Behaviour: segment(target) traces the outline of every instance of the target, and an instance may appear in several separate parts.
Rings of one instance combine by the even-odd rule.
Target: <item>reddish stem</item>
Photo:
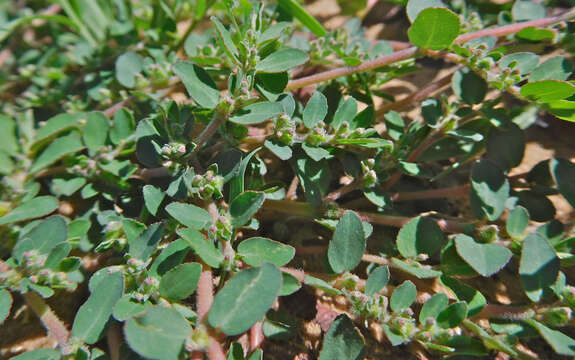
[[[286,195],[286,200],[296,200],[297,198],[297,188],[299,184],[299,177],[295,175],[291,182],[287,192]]]
[[[411,105],[419,102],[427,98],[432,94],[440,90],[449,85],[454,74],[459,67],[454,70],[445,76],[433,82],[403,99],[389,104],[382,107],[377,111],[376,116],[379,117],[392,110],[396,111],[401,110]]]
[[[335,79],[344,76],[351,75],[356,73],[374,69],[397,62],[404,60],[413,56],[417,53],[418,48],[414,47],[412,47],[398,51],[392,54],[369,61],[367,61],[357,66],[348,67],[348,66],[326,71],[321,73],[290,81],[286,87],[285,91],[289,91],[311,85]]]
[[[250,329],[250,352],[252,352],[259,348],[263,342],[264,341],[264,337],[262,329],[262,322],[258,320]]]
[[[355,190],[358,189],[358,184],[355,180],[349,184],[345,185],[342,187],[330,193],[326,196],[324,200],[328,200],[335,201],[346,194]]]
[[[271,210],[288,214],[295,215],[314,217],[322,215],[317,210],[307,203],[282,200],[265,200],[263,207],[267,210]],[[408,222],[414,218],[410,217],[386,215],[352,210],[363,220],[374,224],[398,227],[402,227]],[[436,219],[438,225],[446,232],[463,232],[467,230],[467,224],[457,222],[457,221],[445,219]],[[339,209],[338,213],[340,217],[349,209]]]
[[[344,67],[331,70],[294,80],[290,81],[286,87],[286,92],[318,83],[335,79],[339,77],[350,75],[360,72],[371,70],[410,58],[418,53],[418,47],[409,47],[389,55],[365,62],[357,66],[351,67]],[[485,36],[495,36],[499,37],[516,33],[527,27],[539,27],[552,25],[575,17],[575,8],[560,15],[546,18],[482,30],[461,35],[455,39],[454,43],[462,43]]]
[[[463,185],[447,188],[424,190],[425,191],[407,192],[401,192],[395,193],[390,197],[394,201],[400,201],[421,200],[426,199],[449,198],[459,198],[468,196],[470,189],[470,184]]]
[[[374,224],[390,226],[397,227],[402,227],[413,218],[409,217],[399,216],[395,216],[379,214],[375,213],[361,212],[356,211],[357,215],[363,220]],[[446,232],[455,233],[464,232],[466,229],[466,225],[453,220],[443,219],[435,219],[438,225],[442,230]],[[346,211],[342,209],[340,212],[342,215]]]
[[[457,43],[464,43],[471,40],[486,36],[491,36],[500,37],[516,33],[528,27],[540,27],[549,26],[560,22],[569,20],[575,17],[575,9],[571,9],[562,14],[555,16],[519,23],[493,28],[484,29],[479,31],[463,34],[457,37],[454,42]]]
[[[480,313],[475,316],[481,318],[501,318],[511,320],[520,320],[528,318],[533,314],[533,310],[528,307],[521,307],[502,305],[492,304],[488,304],[483,307]]]
[[[28,291],[24,295],[27,304],[40,319],[45,328],[48,330],[48,334],[56,340],[63,354],[69,354],[71,350],[68,343],[70,335],[68,330],[65,325],[45,302],[38,294],[32,291]]]

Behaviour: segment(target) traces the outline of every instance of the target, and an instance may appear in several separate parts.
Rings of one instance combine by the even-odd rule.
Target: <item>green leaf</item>
[[[176,310],[160,306],[153,306],[148,309],[145,314],[131,318],[125,323],[124,332],[127,342],[132,349],[145,358],[157,360],[178,360],[185,341],[191,333],[192,329],[184,317]]]
[[[80,137],[77,133],[74,132],[64,137],[59,138],[54,141],[38,156],[30,169],[30,173],[35,173],[51,165],[65,156],[79,151],[85,148]]]
[[[279,6],[302,23],[306,27],[317,37],[324,37],[327,33],[321,24],[311,15],[295,0],[278,0]]]
[[[462,68],[453,75],[451,83],[455,95],[466,103],[472,105],[481,103],[484,99],[488,89],[486,81],[484,79],[469,68]]]
[[[244,125],[248,125],[257,124],[280,115],[284,112],[282,105],[280,103],[270,102],[259,102],[247,106],[243,108],[239,111],[234,116],[230,117],[229,121],[239,124]]]
[[[0,289],[0,324],[2,324],[8,316],[10,313],[13,301],[10,291],[9,293],[6,289]]]
[[[556,34],[553,30],[547,29],[539,29],[533,26],[531,26],[523,29],[516,34],[517,38],[529,41],[538,42],[548,40],[553,40]]]
[[[282,143],[275,139],[270,139],[272,140],[267,140],[264,142],[264,146],[279,158],[284,161],[289,159],[291,158],[293,153],[291,147]]]
[[[250,161],[253,157],[262,147],[258,147],[250,152],[246,156],[241,159],[239,166],[234,167],[234,170],[229,172],[234,174],[228,176],[233,176],[230,181],[230,183],[228,203],[230,203],[240,194],[244,192],[244,179],[246,171]]]
[[[449,288],[460,301],[465,301],[468,305],[468,316],[471,317],[476,315],[481,312],[483,308],[487,303],[485,297],[478,291],[468,286],[462,282],[454,278],[447,276],[443,275],[440,279],[441,283],[445,286]]]
[[[356,14],[362,10],[366,9],[368,1],[366,0],[358,0],[354,1],[342,0],[337,0],[337,3],[340,8],[343,15],[352,16],[356,15]]]
[[[408,35],[410,42],[417,46],[425,49],[438,50],[442,50],[449,47],[459,34],[460,23],[459,18],[456,14],[445,8],[427,8],[420,12],[408,31]]]
[[[439,314],[445,309],[447,308],[448,304],[448,298],[445,294],[439,293],[434,295],[425,302],[420,312],[419,317],[419,323],[424,324],[428,318],[432,318],[436,319]]]
[[[152,264],[148,270],[148,275],[154,277],[160,277],[170,270],[179,265],[183,260],[189,251],[189,245],[185,240],[181,239],[177,239],[169,244],[166,248],[164,248],[158,256],[154,260]]]
[[[189,229],[178,229],[177,234],[181,236],[204,262],[213,268],[219,268],[220,265],[224,258],[224,257],[220,251],[216,249],[213,243],[207,240],[203,234],[195,230]]]
[[[390,301],[390,306],[391,310],[397,313],[403,310],[408,308],[412,305],[416,298],[417,294],[416,286],[409,280],[404,282],[396,288],[392,294]]]
[[[248,360],[263,360],[263,351],[260,347],[259,349],[257,349],[252,352],[247,359]]]
[[[563,196],[569,203],[575,209],[575,184],[573,180],[575,177],[575,164],[566,159],[556,158],[551,161],[550,165],[553,177],[556,183],[559,190]]]
[[[507,55],[503,57],[499,60],[499,66],[501,69],[510,68],[512,64],[514,69],[518,69],[520,74],[526,74],[534,70],[537,66],[539,62],[539,56],[535,54],[526,52],[518,52]]]
[[[436,127],[438,122],[442,118],[444,114],[441,102],[437,99],[430,98],[422,102],[421,107],[421,114],[424,120],[428,125],[432,127]],[[464,89],[460,90],[463,94]]]
[[[520,206],[516,206],[510,213],[506,221],[506,230],[509,235],[514,238],[520,238],[526,229],[530,219],[528,211],[524,207]]]
[[[272,310],[267,314],[262,326],[262,332],[266,338],[274,340],[287,340],[297,335],[298,329],[298,324],[296,318],[286,311],[280,308],[277,312]]]
[[[525,207],[528,211],[532,220],[542,222],[552,220],[555,216],[556,211],[555,207],[551,201],[544,195],[540,193],[530,190],[520,191],[514,193],[518,200],[515,204]]]
[[[386,286],[390,278],[390,274],[388,266],[380,266],[373,270],[370,274],[366,282],[365,287],[365,293],[368,295],[373,295],[379,292],[382,288]]]
[[[260,45],[263,43],[279,39],[283,35],[290,24],[290,23],[286,21],[282,21],[270,26],[259,36],[258,41]]]
[[[273,73],[277,73],[285,71],[306,63],[309,59],[306,53],[300,50],[291,48],[283,48],[271,54],[257,63],[255,68],[257,72]]]
[[[437,319],[437,325],[442,328],[454,328],[460,324],[467,317],[468,311],[468,306],[466,302],[461,301],[452,304],[438,314]]]
[[[396,346],[401,345],[410,341],[411,339],[408,338],[405,334],[401,334],[395,329],[390,328],[390,326],[386,324],[384,324],[383,326],[382,324],[382,329],[392,346]]]
[[[42,349],[33,350],[27,352],[11,358],[13,360],[61,360],[61,356],[60,351],[55,350],[51,349],[44,348]]]
[[[389,195],[378,187],[372,187],[364,190],[364,195],[370,202],[379,207],[383,208],[391,204],[392,201]]]
[[[520,279],[527,296],[534,302],[540,301],[544,290],[555,283],[560,269],[560,262],[554,249],[547,239],[538,233],[532,233],[524,240],[522,249],[519,269]]]
[[[30,290],[32,290],[39,294],[42,298],[48,298],[54,295],[55,291],[51,288],[47,286],[41,285],[36,284],[31,282],[27,279],[24,279],[24,282]]]
[[[317,161],[315,162],[320,161],[324,159],[328,159],[332,157],[329,151],[328,151],[321,147],[308,145],[307,143],[303,143],[302,145],[302,149],[312,160]]]
[[[70,196],[80,189],[80,188],[86,184],[86,179],[82,177],[76,177],[78,178],[67,179],[57,178],[53,179],[51,189],[53,194],[60,196]]]
[[[311,97],[307,103],[303,112],[303,122],[306,127],[312,130],[320,121],[324,121],[328,111],[328,106],[327,99],[322,93],[318,91],[314,91]]]
[[[446,5],[442,1],[438,0],[410,0],[407,2],[406,11],[409,19],[412,24],[415,21],[420,12],[425,9],[433,7],[436,8],[442,8],[440,7],[446,8]]]
[[[247,223],[257,212],[262,205],[265,199],[265,195],[263,192],[247,191],[237,196],[231,203],[229,211],[232,218],[232,225],[237,228]]]
[[[256,84],[256,88],[269,100],[274,100],[280,97],[278,96],[272,96],[282,94],[289,81],[289,76],[286,70],[285,72],[271,73],[258,72],[255,77]],[[267,91],[271,94],[266,94]]]
[[[10,117],[4,115],[0,115],[0,133],[3,134],[3,140],[0,144],[0,151],[12,156],[17,155],[19,147],[19,141],[16,132],[16,121]]]
[[[330,266],[336,273],[340,273],[353,270],[360,262],[366,246],[366,240],[361,221],[357,214],[352,211],[346,211],[337,224],[333,237],[329,244],[328,253],[328,258]]]
[[[167,272],[162,276],[159,287],[160,294],[164,297],[170,300],[183,300],[190,296],[195,290],[203,267],[198,263],[185,263],[180,265],[179,265]]]
[[[204,229],[206,225],[211,224],[211,217],[209,213],[205,210],[197,206],[190,204],[186,204],[177,202],[173,202],[166,206],[165,210],[174,218],[179,222],[189,228],[199,230]]]
[[[49,196],[39,196],[21,204],[0,218],[0,225],[3,225],[15,222],[23,221],[45,216],[51,213],[58,208],[58,201],[55,197]]]
[[[445,236],[435,220],[425,217],[418,217],[409,221],[399,232],[397,238],[397,243],[398,251],[406,258],[415,258],[420,254],[425,254],[432,256],[439,252],[445,241]]]
[[[465,336],[453,336],[448,339],[445,344],[446,345],[455,350],[456,356],[452,360],[456,360],[458,355],[479,356],[488,356],[489,352],[486,347],[480,340]]]
[[[145,185],[143,188],[144,201],[147,209],[151,214],[155,216],[162,202],[166,195],[161,189],[159,189],[152,185]]]
[[[177,62],[173,67],[175,74],[181,79],[185,86],[188,93],[196,103],[205,108],[212,109],[216,107],[219,101],[220,93],[217,86],[206,71],[199,66],[191,62]]]
[[[319,206],[322,204],[323,198],[330,184],[331,178],[331,173],[329,164],[325,159],[317,162],[304,155],[296,153],[295,160],[295,164],[296,172],[304,190],[307,201],[313,206]]]
[[[113,311],[116,302],[122,297],[124,288],[124,280],[122,272],[115,272],[108,275],[100,281],[85,303],[79,309],[74,320],[72,331],[72,335],[83,340],[88,344],[95,344],[101,337]]]
[[[419,263],[414,261],[410,263],[408,263],[396,258],[391,258],[392,263],[394,267],[408,274],[416,277],[420,279],[425,279],[439,277],[442,273],[439,271],[434,270],[428,266],[427,267]]]
[[[83,139],[84,143],[91,152],[95,152],[101,147],[105,145],[110,125],[110,121],[103,113],[99,112],[92,112],[88,114],[86,124],[83,130]]]
[[[242,345],[236,342],[235,342],[231,344],[227,359],[228,360],[245,360],[244,353],[244,351]]]
[[[405,123],[403,119],[400,114],[394,111],[388,111],[384,116],[387,132],[390,137],[394,140],[399,140],[403,136],[405,129]]]
[[[292,294],[299,290],[301,288],[301,284],[297,278],[290,274],[283,272],[282,273],[282,287],[278,296],[287,296]]]
[[[489,132],[487,138],[487,157],[501,168],[506,170],[511,169],[519,165],[523,158],[525,150],[525,133],[515,124],[510,122],[499,128],[492,128]]]
[[[129,88],[133,88],[136,84],[136,77],[143,69],[144,63],[142,59],[138,54],[132,52],[128,52],[119,56],[116,61],[115,66],[115,72],[116,78],[120,84],[124,86]]]
[[[330,125],[336,129],[339,129],[345,122],[349,123],[355,116],[357,112],[357,106],[358,108],[357,102],[352,96],[343,101],[340,102],[336,111],[334,115],[333,120]]]
[[[378,138],[362,138],[348,139],[343,138],[335,140],[337,144],[351,145],[368,148],[381,150],[389,152],[393,149],[393,143],[389,140]]]
[[[132,301],[132,295],[125,295],[119,299],[114,307],[113,316],[116,320],[120,321],[124,321],[129,319],[134,316],[144,313],[152,304],[149,302],[143,303]]]
[[[467,262],[475,271],[485,277],[490,277],[498,272],[508,263],[512,256],[512,254],[510,250],[503,246],[495,244],[482,244],[478,243],[470,236],[463,234],[457,234],[455,238],[455,243],[456,249],[461,258]]]
[[[557,56],[549,59],[537,66],[537,67],[531,74],[529,78],[529,82],[534,82],[544,80],[552,80],[563,81],[567,80],[573,71],[573,65],[570,61],[565,58],[561,56]]]
[[[78,126],[80,122],[79,120],[86,115],[83,113],[74,113],[76,114],[62,113],[64,114],[59,114],[47,120],[45,124],[37,129],[34,139],[34,142],[31,147],[34,151],[38,149],[51,139],[62,132],[69,130]]]
[[[307,275],[306,275],[304,279],[304,284],[308,285],[315,288],[325,292],[325,293],[333,295],[341,295],[341,291],[333,287],[329,284],[323,280]]]
[[[7,175],[12,173],[15,169],[16,165],[13,159],[5,151],[1,150],[0,151],[0,174],[3,175]]]
[[[509,196],[510,186],[508,180],[498,166],[487,160],[480,160],[473,167],[471,177],[472,186],[470,199],[473,212],[479,218],[486,218],[491,221],[497,220],[503,212],[505,208],[505,203]]]
[[[557,354],[571,357],[575,356],[575,340],[557,330],[553,330],[544,325],[537,321],[532,319],[527,319],[527,323],[537,329],[537,330],[543,338],[553,349]]]
[[[568,82],[555,80],[542,80],[540,81],[530,82],[522,86],[520,92],[522,96],[534,101],[544,103],[556,101],[565,99],[575,94],[575,86]]]
[[[233,40],[229,31],[219,22],[217,18],[211,17],[212,22],[216,25],[216,30],[218,33],[224,49],[228,54],[233,61],[238,62],[239,52]]]
[[[511,13],[514,21],[517,22],[533,20],[539,19],[545,17],[546,12],[544,7],[541,3],[531,0],[516,0],[511,10]]]
[[[121,108],[114,114],[113,121],[113,125],[109,132],[111,142],[117,146],[122,140],[124,140],[135,133],[135,121],[132,112],[125,108]]]
[[[253,267],[261,266],[265,262],[269,262],[274,264],[279,267],[283,266],[291,261],[295,254],[295,249],[291,246],[269,239],[260,237],[253,237],[243,241],[238,245],[237,252],[244,262]]]
[[[65,243],[67,236],[67,225],[65,220],[60,216],[52,216],[42,221],[25,234],[21,236],[13,250],[12,255],[20,262],[25,251],[36,250],[39,254],[48,255],[57,245]]]
[[[320,353],[319,360],[359,360],[363,358],[362,353],[365,346],[365,342],[361,333],[354,325],[350,318],[345,314],[340,314],[332,323],[325,336],[323,342],[322,349]]]
[[[558,118],[568,121],[575,122],[575,101],[558,100],[560,101],[555,101],[547,104],[543,107],[549,112]]]
[[[129,249],[129,253],[131,257],[139,259],[144,261],[148,259],[155,251],[157,249],[157,245],[161,240],[164,227],[162,223],[158,222],[150,225],[149,227],[138,236],[132,240],[128,239]]]
[[[349,120],[349,127],[351,130],[355,130],[359,128],[363,128],[365,129],[372,128],[375,121],[375,115],[376,117],[375,111],[373,106],[368,106],[356,115],[353,119]]]
[[[261,320],[272,305],[281,288],[282,282],[281,272],[273,265],[269,263],[265,263],[260,267],[239,271],[216,295],[213,304],[208,315],[208,321],[211,326],[220,329],[226,334],[231,336],[238,335],[249,329],[252,325]]]

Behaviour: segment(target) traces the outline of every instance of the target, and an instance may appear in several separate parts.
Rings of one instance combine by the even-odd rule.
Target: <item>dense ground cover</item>
[[[575,205],[575,87],[573,67],[575,12],[570,1],[500,0],[318,1],[301,4],[297,1],[64,0],[0,2],[0,357],[20,359],[286,359],[477,358],[550,359],[575,356],[572,308],[575,304],[573,209]]]

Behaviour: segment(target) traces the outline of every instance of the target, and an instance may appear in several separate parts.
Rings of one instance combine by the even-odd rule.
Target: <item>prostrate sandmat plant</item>
[[[213,359],[375,359],[408,357],[461,359],[470,357],[527,359],[575,357],[572,323],[575,291],[568,276],[575,262],[573,224],[559,222],[551,197],[559,195],[575,207],[575,164],[566,158],[549,158],[525,172],[515,170],[525,156],[525,131],[546,116],[575,122],[575,89],[570,58],[575,47],[572,1],[484,1],[396,0],[379,3],[394,9],[407,24],[402,33],[410,42],[367,40],[360,18],[379,5],[374,2],[339,0],[342,12],[350,17],[344,26],[329,31],[297,1],[63,0],[31,0],[0,3],[0,108],[0,319],[2,332],[19,334],[23,313],[36,315],[56,348],[29,349],[13,359]],[[399,100],[385,85],[406,76],[426,77],[426,63],[442,67],[443,75]],[[471,209],[449,205],[450,198],[468,199]],[[4,342],[3,356],[13,356]],[[319,332],[308,334],[310,321]]]

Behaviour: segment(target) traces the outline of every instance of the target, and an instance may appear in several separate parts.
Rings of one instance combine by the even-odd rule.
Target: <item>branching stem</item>
[[[289,91],[346,76],[365,71],[371,70],[407,59],[418,54],[419,51],[417,47],[410,47],[388,55],[365,62],[357,66],[349,67],[343,67],[331,70],[298,79],[293,80],[288,83],[285,90]],[[560,22],[569,20],[575,17],[575,9],[571,9],[563,14],[546,18],[518,23],[494,28],[485,29],[478,31],[460,35],[455,39],[454,43],[462,43],[485,36],[493,36],[500,37],[516,33],[527,27],[538,27],[549,26]]]

